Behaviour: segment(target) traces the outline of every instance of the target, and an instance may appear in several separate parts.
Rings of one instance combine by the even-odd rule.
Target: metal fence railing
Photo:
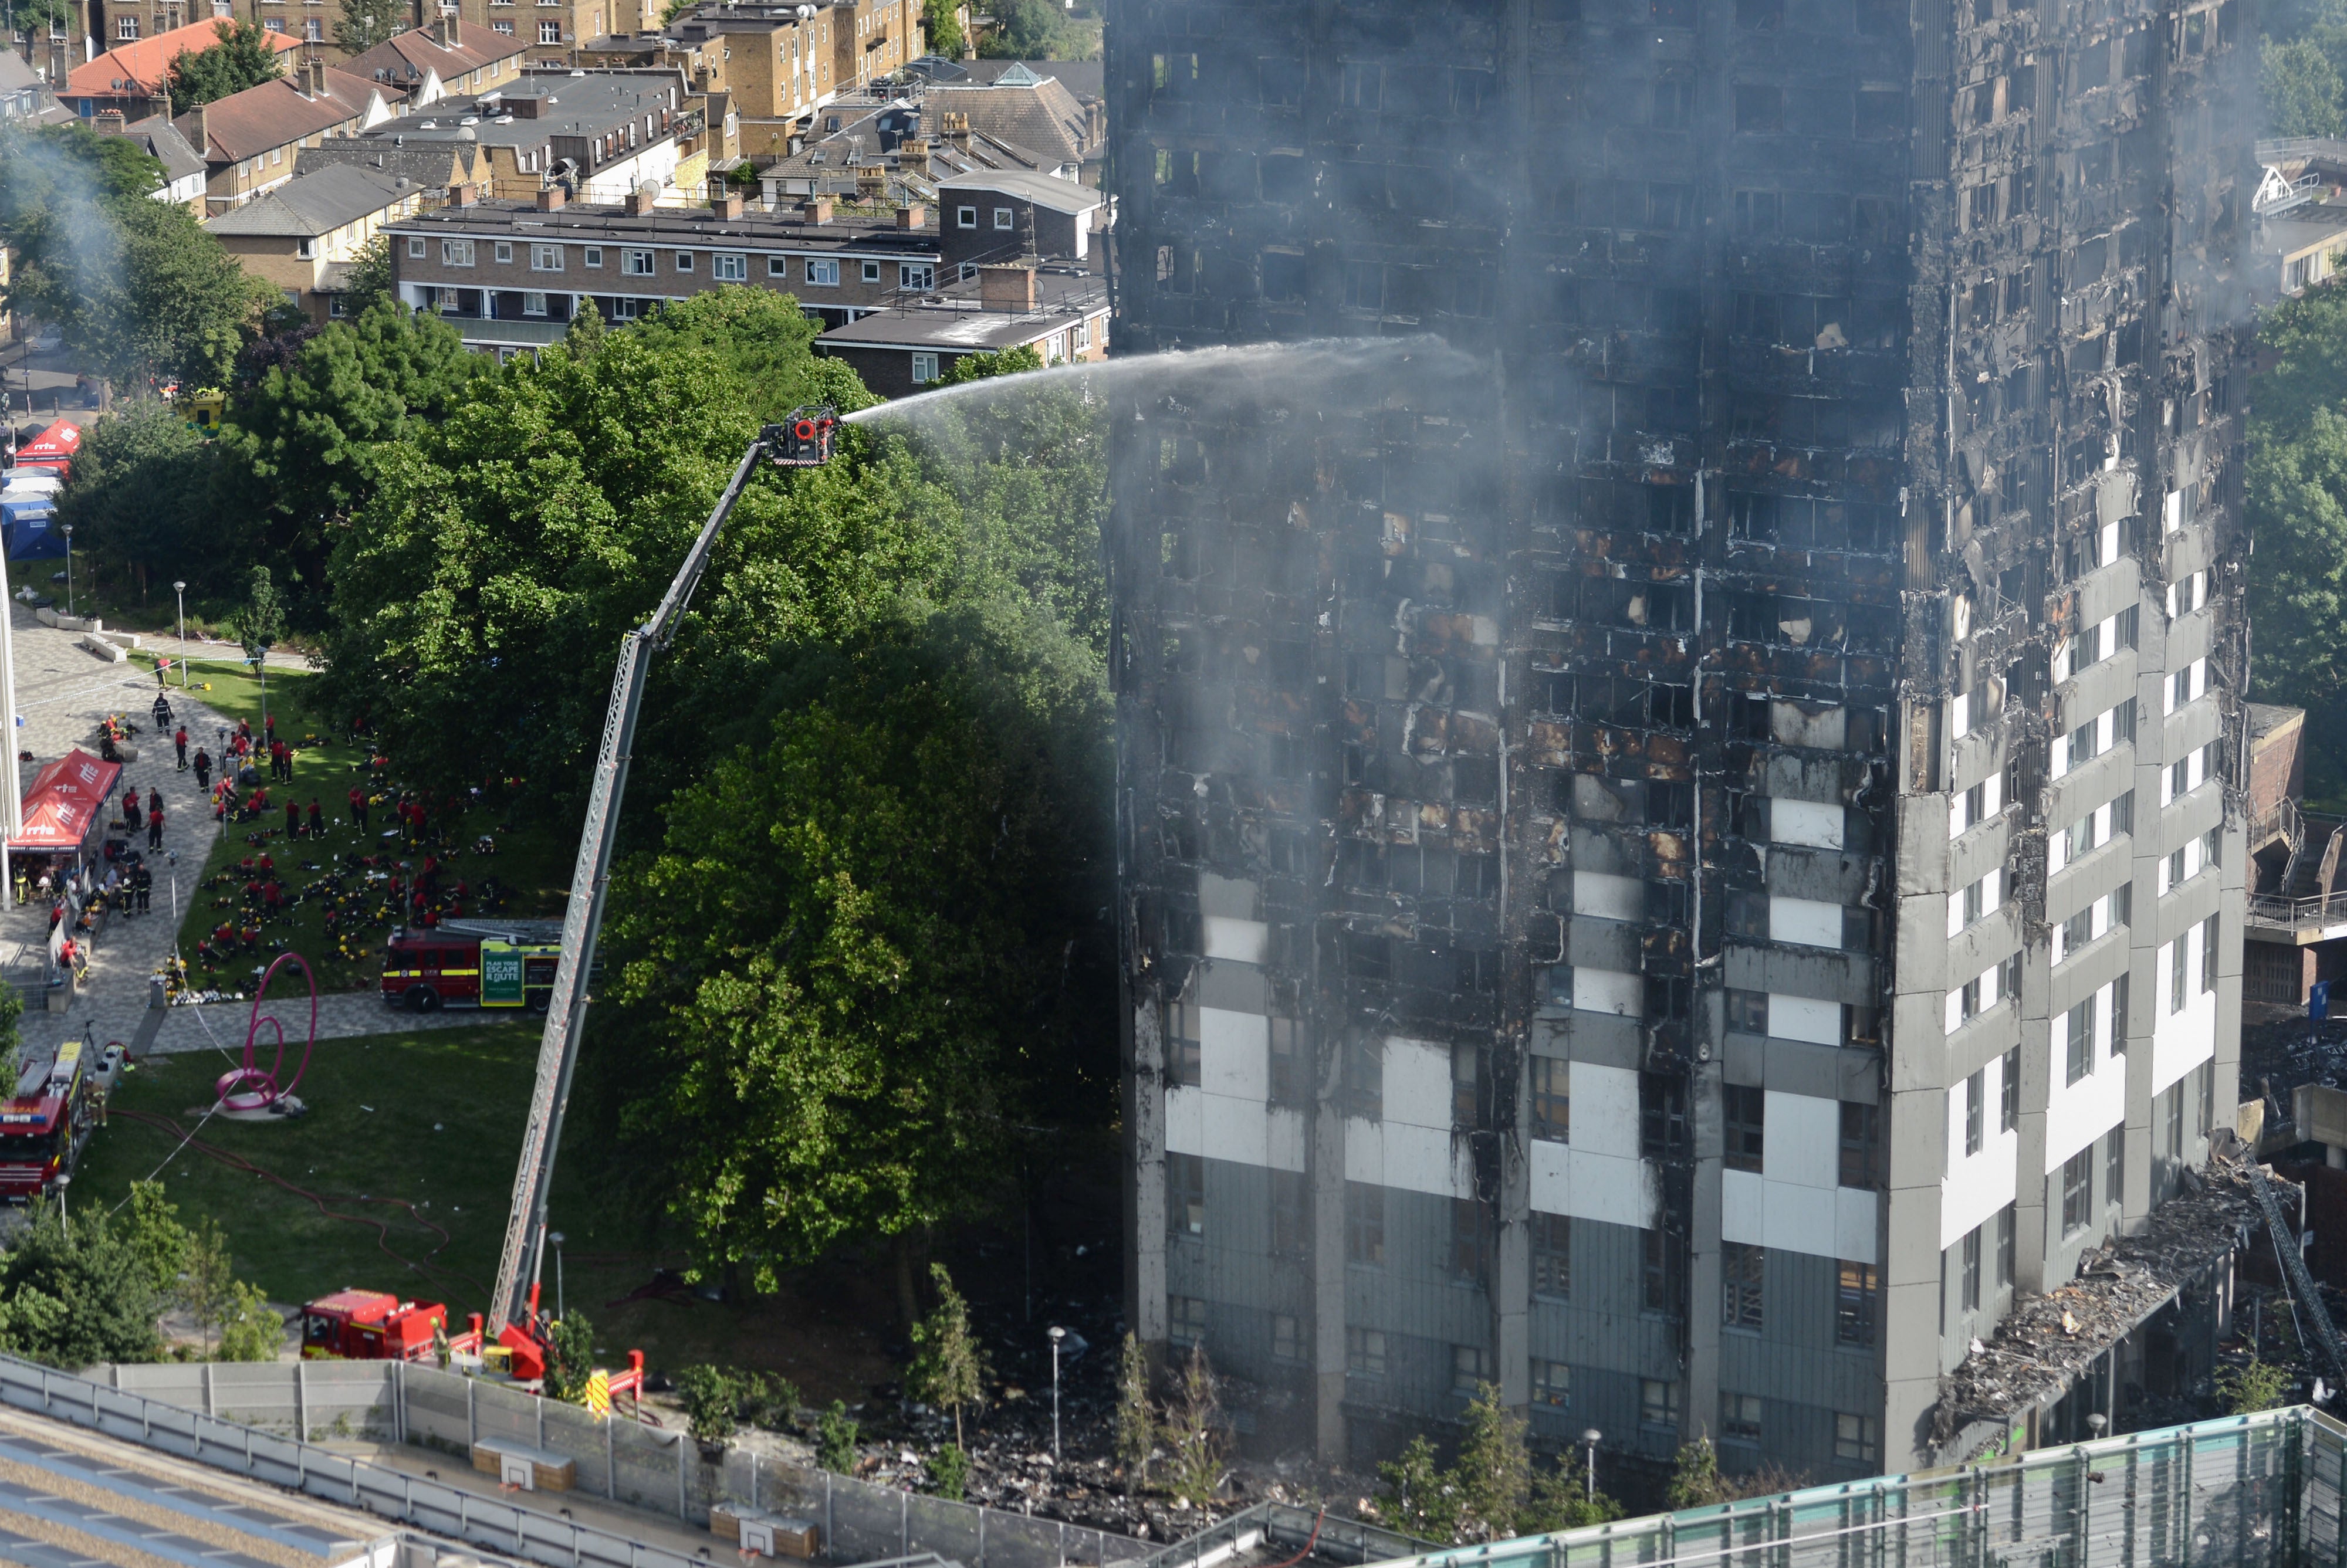
[[[2341,1561],[2340,1501],[2347,1473],[2347,1428],[2303,1406],[2023,1453],[1964,1467],[1838,1484],[1553,1534],[1440,1551],[1393,1561],[1412,1568],[2314,1568]]]
[[[2322,928],[2347,923],[2347,891],[2321,897],[2293,898],[2267,895],[2251,895],[2247,898],[2246,918],[2249,925],[2288,929]]]
[[[235,1421],[260,1433],[405,1442],[466,1455],[479,1440],[507,1440],[569,1458],[576,1464],[578,1491],[702,1529],[715,1503],[733,1502],[803,1517],[819,1525],[828,1560],[850,1563],[936,1553],[969,1568],[1063,1568],[1139,1560],[1154,1549],[1148,1543],[1113,1532],[918,1494],[790,1464],[730,1446],[712,1461],[682,1431],[624,1419],[609,1419],[497,1382],[413,1363],[317,1361],[261,1364],[129,1365],[96,1368],[90,1376],[126,1396],[167,1401],[186,1415]]]

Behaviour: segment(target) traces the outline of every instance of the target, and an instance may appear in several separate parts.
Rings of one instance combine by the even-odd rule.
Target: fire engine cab
[[[560,952],[561,922],[553,920],[449,920],[430,928],[403,927],[394,932],[386,946],[380,989],[384,1002],[421,1012],[449,1007],[544,1010],[551,995]]]
[[[72,1173],[97,1122],[102,1075],[83,1041],[68,1041],[60,1046],[54,1058],[36,1059],[22,1064],[13,1097],[0,1102],[0,1197],[12,1204],[26,1203],[53,1189],[59,1175]]]
[[[307,1304],[302,1309],[302,1355],[306,1358],[420,1360],[433,1356],[435,1328],[446,1329],[448,1314],[444,1304],[407,1301],[387,1293],[347,1288]],[[481,1344],[480,1319],[476,1314],[467,1331],[450,1337],[452,1354],[477,1353]]]

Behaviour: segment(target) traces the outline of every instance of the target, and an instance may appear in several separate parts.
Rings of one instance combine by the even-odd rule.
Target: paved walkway
[[[191,772],[177,770],[168,735],[157,745],[148,713],[157,689],[152,674],[142,668],[105,662],[78,645],[82,635],[40,625],[24,605],[12,603],[20,747],[35,755],[24,779],[77,744],[94,753],[97,721],[109,712],[126,712],[138,727],[139,759],[125,767],[125,782],[161,789],[166,804],[165,862],[158,864],[151,914],[109,919],[96,947],[88,979],[66,1014],[27,1011],[20,1028],[26,1047],[45,1049],[86,1032],[98,1043],[119,1039],[140,1051],[193,1051],[220,1047],[241,1053],[251,1013],[250,1002],[150,1009],[149,981],[170,952],[177,928],[172,884],[189,897],[220,830]],[[322,999],[318,1033],[322,1040],[485,1022],[470,1010],[418,1015],[388,1009],[371,993],[340,993]],[[45,960],[47,908],[0,899],[0,964],[31,964]],[[180,723],[206,741],[233,723],[174,685],[168,692]],[[307,1005],[281,980],[271,1009],[293,1035],[307,1022]],[[222,645],[189,645],[199,656],[218,656]]]

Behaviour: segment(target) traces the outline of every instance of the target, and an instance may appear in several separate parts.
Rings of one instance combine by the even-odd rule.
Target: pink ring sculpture
[[[216,1082],[216,1099],[220,1107],[232,1112],[262,1110],[292,1092],[306,1071],[315,1042],[319,999],[315,976],[301,955],[289,951],[277,957],[266,969],[256,990],[242,1065],[222,1075]],[[282,1066],[286,1050],[282,1026],[273,1015],[263,1016],[260,1009],[270,983],[278,968],[289,961],[299,965],[310,987],[311,1021],[302,1058],[292,1081],[280,1087],[275,1080]],[[257,1068],[254,1049],[259,1030],[264,1022],[275,1030],[277,1057],[266,1072]]]

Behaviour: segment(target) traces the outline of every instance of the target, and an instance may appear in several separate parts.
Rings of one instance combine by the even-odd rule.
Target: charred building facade
[[[1109,28],[1112,192],[1120,204],[1115,353],[1357,337],[1428,341],[1300,387],[1236,355],[1221,393],[1132,395],[1112,426],[1132,1320],[1146,1343],[1208,1352],[1256,1389],[1238,1419],[1255,1442],[1361,1460],[1451,1414],[1487,1379],[1546,1437],[1655,1455],[1708,1432],[1731,1468],[1768,1460],[1821,1479],[1925,1463],[1943,1450],[1942,1380],[2026,1293],[2069,1280],[2090,1248],[2141,1225],[2233,1114],[2239,1021],[2246,545],[2239,517],[2252,17],[2233,0],[1122,0]],[[2069,1397],[2129,1423],[2121,1378]]]

